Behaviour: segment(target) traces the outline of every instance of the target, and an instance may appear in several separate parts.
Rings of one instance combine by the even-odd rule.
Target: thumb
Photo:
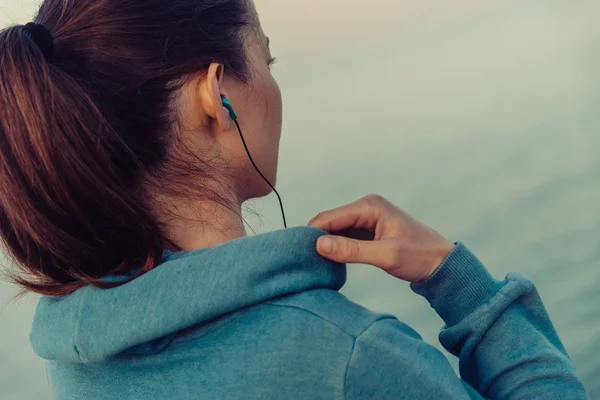
[[[319,238],[317,242],[317,251],[324,257],[336,262],[343,263],[369,264],[377,267],[384,268],[393,266],[400,254],[395,250],[399,247],[389,240],[369,241],[363,241],[339,236],[327,235]]]

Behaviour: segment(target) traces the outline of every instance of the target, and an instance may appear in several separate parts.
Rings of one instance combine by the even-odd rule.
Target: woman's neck
[[[168,217],[163,216],[160,220],[166,237],[165,248],[174,251],[203,249],[217,246],[235,239],[247,236],[241,214],[241,205],[234,211],[220,205],[201,203],[185,207],[179,206],[169,211]]]

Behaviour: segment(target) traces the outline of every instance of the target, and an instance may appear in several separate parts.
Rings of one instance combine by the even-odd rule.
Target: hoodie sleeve
[[[388,318],[376,321],[356,339],[345,380],[346,399],[375,398],[379,399],[406,398],[419,400],[428,399],[557,399],[589,399],[551,322],[534,285],[519,274],[509,274],[503,282],[495,280],[476,257],[460,242],[433,276],[428,281],[410,286],[415,292],[424,296],[446,323],[439,336],[442,344],[449,352],[459,357],[460,379],[440,351],[422,341],[416,333],[396,319]]]

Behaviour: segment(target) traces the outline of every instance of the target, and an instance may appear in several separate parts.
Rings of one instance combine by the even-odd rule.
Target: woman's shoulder
[[[397,321],[400,327],[406,329],[406,333],[413,337],[417,334],[413,329],[399,321],[393,314],[381,313],[369,309],[352,301],[342,294],[334,290],[328,289],[316,289],[290,295],[266,302],[263,304],[290,310],[290,317],[294,314],[303,313],[311,315],[314,322],[332,326],[342,331],[355,338],[358,338],[362,334],[372,325],[378,321],[386,319],[393,319]]]

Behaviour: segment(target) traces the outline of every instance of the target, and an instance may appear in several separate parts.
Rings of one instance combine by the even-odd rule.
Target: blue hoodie
[[[123,400],[172,399],[453,399],[587,399],[587,395],[532,283],[517,274],[510,274],[504,281],[495,280],[469,250],[460,242],[431,280],[411,286],[416,293],[423,295],[446,323],[439,337],[444,347],[460,358],[460,378],[440,351],[423,341],[415,331],[391,315],[375,313],[352,302],[338,292],[346,281],[346,266],[328,261],[315,253],[316,240],[326,233],[308,226],[239,239],[213,248],[177,253],[165,252],[161,266],[135,280],[115,289],[103,290],[87,287],[63,298],[42,297],[39,302],[30,337],[35,352],[46,360],[50,389],[55,399],[119,399]]]

